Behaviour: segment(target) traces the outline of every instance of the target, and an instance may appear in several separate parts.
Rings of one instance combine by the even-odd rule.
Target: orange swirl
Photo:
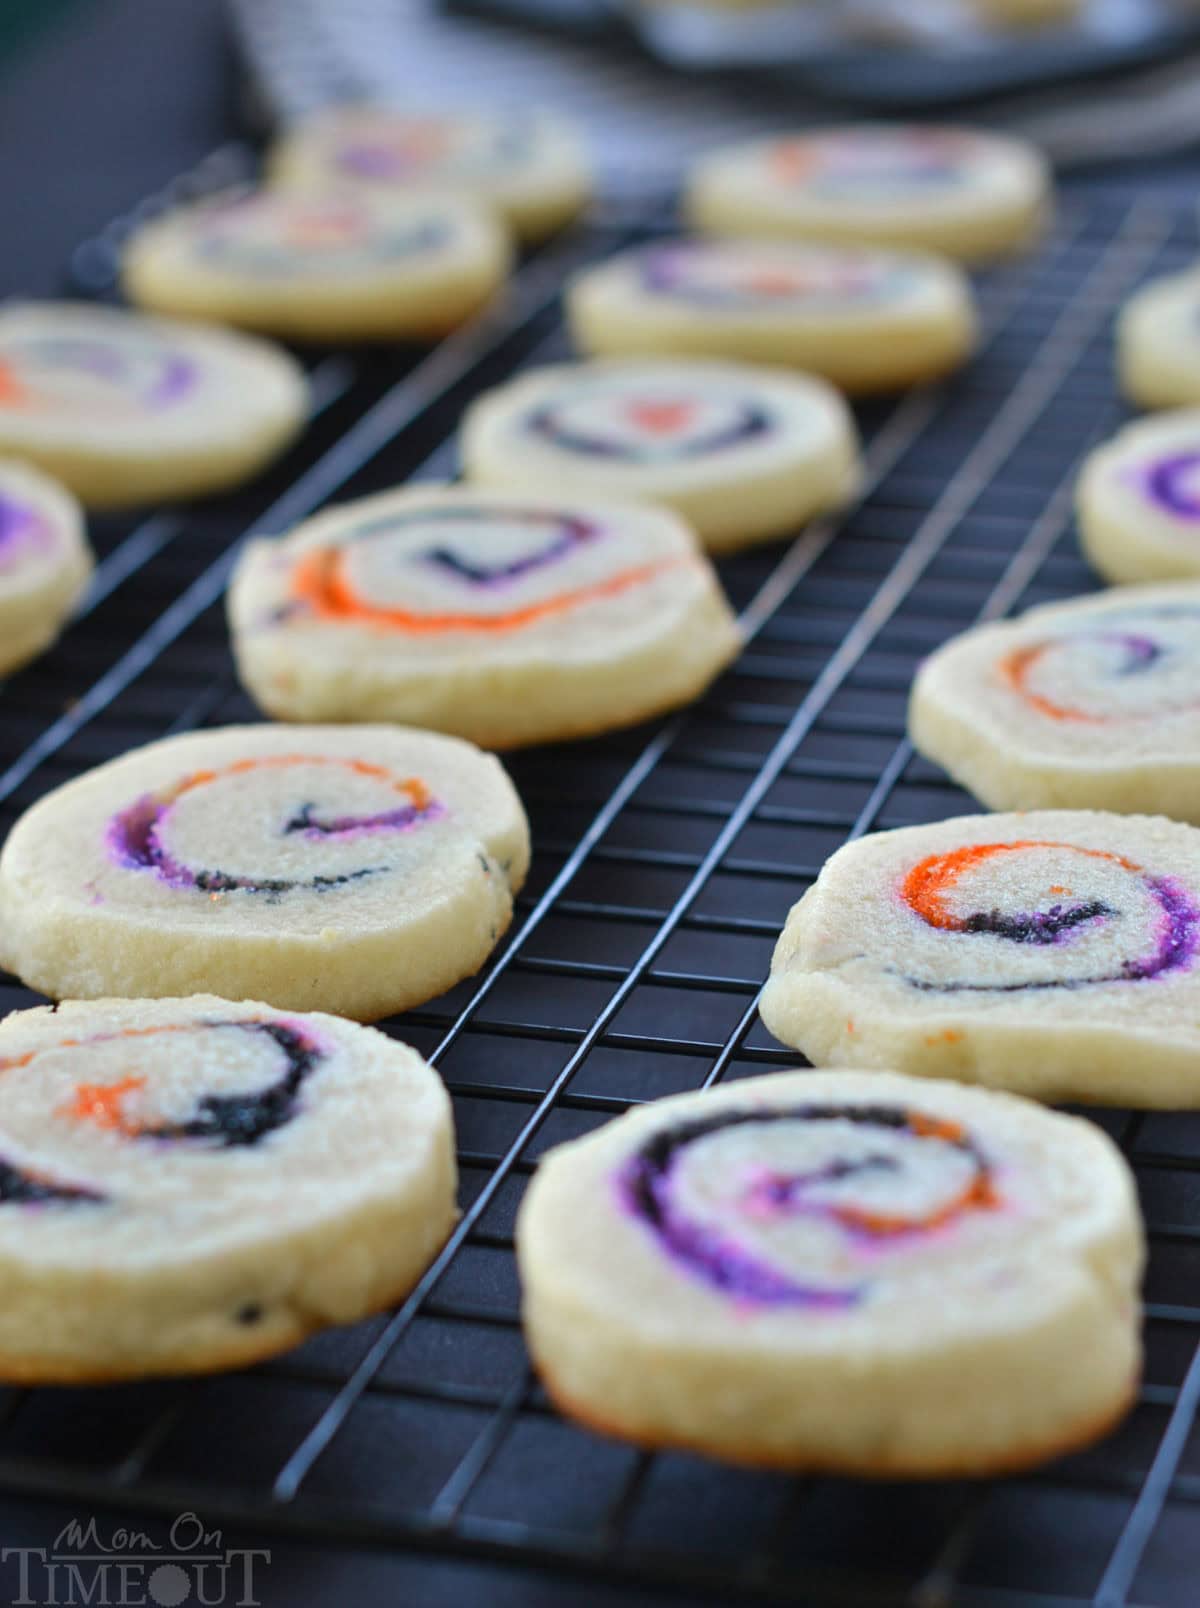
[[[1018,840],[1006,843],[972,844],[945,853],[928,856],[910,869],[901,886],[901,896],[911,909],[930,926],[951,931],[960,930],[961,922],[945,908],[943,900],[965,872],[999,854],[1042,848],[1065,850],[1114,863],[1131,872],[1138,872],[1143,868],[1128,859],[1115,853],[1045,840]]]
[[[307,606],[318,619],[340,623],[355,623],[380,630],[417,634],[440,634],[456,631],[498,633],[511,631],[620,593],[647,582],[667,570],[691,560],[684,554],[631,568],[610,577],[504,613],[492,615],[456,613],[422,614],[406,609],[377,607],[359,597],[345,573],[346,555],[341,548],[315,549],[296,564],[292,578],[292,595]]]

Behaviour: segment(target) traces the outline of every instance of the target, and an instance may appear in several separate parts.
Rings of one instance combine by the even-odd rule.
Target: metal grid
[[[988,341],[969,371],[940,389],[861,410],[871,473],[866,498],[846,519],[720,565],[751,636],[744,655],[700,704],[651,727],[510,760],[534,827],[535,867],[511,937],[481,977],[389,1026],[437,1063],[456,1099],[464,1218],[444,1252],[397,1313],[326,1336],[250,1373],[204,1381],[0,1394],[0,1488],[267,1528],[340,1543],[505,1559],[754,1600],[928,1608],[1194,1607],[1200,1491],[1200,1303],[1200,1116],[1099,1114],[1135,1165],[1150,1231],[1147,1381],[1130,1422],[1103,1446],[1025,1478],[987,1484],[871,1485],[746,1473],[674,1454],[647,1456],[563,1424],[531,1379],[520,1339],[510,1233],[521,1190],[541,1150],[646,1099],[796,1063],[756,1022],[756,998],[782,918],[838,843],[868,830],[941,818],[971,805],[904,740],[904,698],[918,659],[971,621],[1091,586],[1069,530],[1072,479],[1081,454],[1119,419],[1110,372],[1112,310],[1140,279],[1193,258],[1196,223],[1159,205],[1071,205],[1039,259],[995,274],[981,287]],[[233,675],[219,600],[238,543],[247,531],[278,532],[329,498],[453,470],[452,428],[465,399],[523,363],[565,353],[556,295],[565,269],[654,230],[654,221],[613,215],[530,263],[503,307],[427,356],[323,354],[314,364],[321,404],[305,444],[250,492],[129,522],[95,521],[101,568],[86,610],[61,644],[0,694],[0,829],[51,786],[122,750],[185,728],[255,718]],[[103,280],[103,245],[91,244],[76,267]],[[23,1007],[32,996],[0,979],[0,1009]]]

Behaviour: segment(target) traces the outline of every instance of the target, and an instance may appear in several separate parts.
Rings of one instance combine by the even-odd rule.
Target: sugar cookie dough
[[[141,316],[113,308],[70,302],[13,302],[0,307],[0,454],[18,456],[57,477],[89,507],[123,506],[220,490],[244,481],[277,456],[302,429],[309,409],[308,386],[302,369],[287,353],[267,342],[195,324]]]
[[[1080,544],[1091,565],[1109,582],[1127,583],[1200,578],[1200,410],[1170,411],[1128,426],[1086,458],[1077,488],[1077,510]]]
[[[155,997],[206,991],[372,1020],[426,1001],[479,969],[510,921],[513,899],[529,864],[528,828],[517,795],[497,760],[453,739],[392,728],[291,728],[255,726],[196,733],[161,741],[97,768],[46,796],[17,822],[0,855],[0,946],[4,967],[52,998]]]
[[[82,513],[75,499],[60,485],[34,469],[10,460],[0,460],[0,676],[18,667],[53,642],[84,591],[93,569],[93,558],[85,536]]]
[[[869,836],[839,849],[787,919],[760,1008],[769,1031],[819,1065],[858,1065],[982,1083],[1049,1100],[1071,1099],[1145,1107],[1200,1107],[1200,831],[1163,818],[1078,811],[1039,811],[960,818]]]
[[[277,718],[344,721],[393,720],[454,732],[492,748],[564,739],[637,722],[697,697],[740,648],[739,631],[710,565],[677,515],[651,507],[457,486],[392,491],[334,509],[302,525],[284,540],[252,542],[240,562],[230,593],[230,615],[240,675],[261,706]]]
[[[174,211],[141,227],[131,238],[123,258],[123,286],[133,302],[154,311],[193,316],[302,340],[434,340],[472,316],[501,287],[511,258],[504,232],[485,209],[466,198],[417,193],[376,196],[352,190],[239,190]]]
[[[1154,280],[1128,300],[1121,311],[1117,326],[1117,364],[1119,381],[1126,396],[1137,405],[1152,409],[1200,405],[1200,270],[1194,269]]]
[[[1049,210],[1050,179],[1045,161],[1028,141],[954,127],[855,125],[750,142],[717,150],[694,166],[684,202],[692,225],[713,234],[767,238],[805,238],[849,244],[923,248],[976,264],[1026,248],[1041,232]]]
[[[850,393],[887,392],[935,379],[963,364],[975,345],[976,323],[969,285],[958,267],[931,255],[794,243],[679,240],[630,250],[575,277],[567,296],[569,322],[576,344],[587,354],[602,356],[686,356],[735,359],[810,370]]]
[[[910,736],[920,752],[941,765],[988,807],[1002,809],[1069,807],[1159,813],[1200,824],[1200,691],[1196,685],[1200,632],[1200,583],[1123,589],[1033,609],[1017,620],[972,629],[951,641],[923,663],[915,682],[909,710]]]
[[[679,1447],[751,1465],[889,1477],[978,1475],[1029,1466],[1099,1437],[1133,1402],[1140,1358],[1137,1287],[1144,1252],[1132,1175],[1114,1144],[1095,1126],[1010,1097],[885,1073],[786,1072],[652,1103],[548,1154],[529,1187],[516,1228],[527,1342],[546,1387],[564,1413],[648,1447]]]
[[[794,532],[810,518],[844,504],[861,477],[858,439],[852,416],[837,391],[815,378],[733,364],[662,360],[610,361],[536,369],[485,395],[469,409],[462,426],[462,457],[467,478],[481,485],[527,489],[541,495],[632,498],[666,504],[685,518],[710,551],[725,552]]]
[[[456,1220],[453,1127],[449,1100],[438,1077],[413,1050],[374,1031],[326,1016],[282,1014],[265,1005],[201,996],[152,1002],[108,1000],[14,1013],[0,1025],[0,1216],[0,1379],[25,1383],[82,1383],[237,1367],[284,1349],[325,1325],[356,1320],[406,1295],[444,1241]]]
[[[341,106],[300,122],[277,141],[267,160],[271,182],[289,187],[348,186],[384,193],[420,186],[464,192],[495,208],[523,241],[538,242],[573,219],[589,201],[592,177],[580,142],[571,126],[543,114],[516,113],[510,116],[450,115],[404,111],[384,106]]]

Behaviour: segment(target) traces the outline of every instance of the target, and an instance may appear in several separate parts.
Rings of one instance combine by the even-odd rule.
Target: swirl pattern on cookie
[[[402,719],[442,726],[494,746],[552,738],[591,723],[624,724],[700,688],[733,651],[734,627],[711,571],[686,530],[667,512],[621,505],[541,501],[516,493],[444,489],[393,492],[319,517],[279,544],[253,543],[238,569],[231,597],[231,615],[241,674],[266,709],[285,718]],[[703,619],[708,640],[692,640],[666,665],[660,646]],[[627,664],[631,654],[651,655],[654,679],[635,686]]]
[[[198,257],[234,272],[267,277],[333,273],[360,273],[372,265],[403,261],[444,248],[452,235],[451,221],[432,207],[426,215],[404,213],[393,219],[382,217],[367,204],[345,194],[294,197],[269,193],[244,193],[197,213],[192,249]]]
[[[136,315],[113,307],[68,302],[12,303],[0,310],[0,452],[10,452],[56,476],[89,507],[121,506],[214,490],[240,482],[273,457],[300,431],[308,412],[307,382],[298,363],[275,347],[221,330]]]
[[[765,409],[752,400],[735,396],[651,395],[631,398],[584,394],[545,404],[528,415],[527,427],[531,435],[556,447],[584,455],[637,464],[686,460],[729,449],[769,433],[772,423]]]
[[[384,194],[412,186],[467,191],[497,208],[522,239],[537,241],[569,221],[585,204],[591,187],[587,164],[573,131],[556,119],[527,113],[496,117],[403,111],[394,107],[342,107],[308,119],[278,141],[269,156],[270,177],[275,184],[297,189],[330,184]]]
[[[1087,458],[1077,488],[1077,508],[1081,546],[1092,564],[1104,578],[1117,584],[1200,578],[1200,410],[1183,409],[1133,423]]]
[[[915,747],[942,766],[991,808],[1028,808],[1085,805],[1128,811],[1161,811],[1182,820],[1200,821],[1194,788],[1200,776],[1200,696],[1196,691],[1196,633],[1200,618],[1200,585],[1125,589],[1034,610],[1017,620],[976,628],[951,641],[922,665],[914,686],[908,721]]]
[[[1200,935],[1200,912],[1192,892],[1175,878],[1148,875],[1143,867],[1119,853],[1048,840],[1019,839],[971,844],[948,853],[928,855],[906,874],[898,892],[908,909],[931,929],[954,935],[987,935],[1028,949],[1053,948],[1050,967],[1029,966],[1029,974],[1016,980],[904,978],[915,986],[937,992],[1021,992],[1033,989],[1069,989],[1152,979],[1191,969]],[[1090,936],[1105,959],[1097,966],[1088,952]],[[1115,929],[1119,930],[1117,965],[1109,960]],[[1020,889],[1030,887],[1029,905],[1023,907]]]
[[[318,1003],[367,1020],[427,999],[478,968],[507,925],[528,861],[528,832],[518,799],[498,763],[456,740],[390,728],[279,728],[238,728],[168,740],[100,768],[46,798],[19,822],[0,856],[0,895],[8,966],[52,996],[161,995],[189,987],[253,993],[292,1009]],[[70,930],[72,942],[60,948],[55,936]]]
[[[351,1321],[406,1292],[441,1243],[455,1218],[453,1140],[448,1100],[437,1076],[407,1047],[333,1017],[285,1014],[262,1004],[202,996],[149,1002],[105,1000],[13,1014],[0,1027],[0,1267],[7,1294],[0,1320],[0,1378],[39,1380],[101,1379],[226,1367],[277,1351],[330,1322]]]
[[[1000,1202],[986,1157],[963,1127],[895,1106],[800,1105],[765,1110],[735,1110],[661,1130],[635,1154],[620,1182],[629,1210],[653,1233],[666,1255],[680,1267],[738,1303],[841,1308],[865,1299],[870,1285],[866,1278],[833,1283],[800,1278],[778,1266],[753,1242],[765,1232],[776,1241],[791,1221],[820,1222],[844,1233],[848,1259],[861,1252],[862,1270],[884,1247],[899,1248],[946,1228],[966,1212],[995,1209]],[[688,1172],[702,1167],[706,1177],[720,1175],[721,1137],[733,1132],[741,1145],[752,1143],[745,1129],[767,1129],[754,1137],[764,1160],[734,1168],[732,1187],[709,1186],[716,1200],[701,1200],[702,1213],[689,1208]]]
[[[118,326],[108,331],[97,330],[84,334],[37,332],[0,340],[0,409],[87,419],[118,417],[133,420],[170,406],[185,398],[196,382],[196,365],[191,358],[157,338],[152,328],[125,330]]]
[[[502,229],[482,206],[456,194],[432,195],[416,191],[379,196],[352,189],[239,190],[171,212],[134,232],[123,255],[123,283],[132,300],[152,310],[231,323],[288,337],[323,340],[421,337],[439,335],[474,312],[500,284],[508,268],[509,250]]]
[[[461,431],[463,466],[472,483],[558,495],[643,498],[666,504],[687,519],[709,551],[730,551],[794,531],[814,516],[845,503],[859,479],[859,450],[854,422],[841,396],[820,380],[735,364],[635,360],[556,366],[527,373],[479,399],[466,414]]]
[[[84,533],[83,512],[64,487],[23,464],[0,459],[0,675],[19,667],[52,643],[81,597],[92,572],[93,558]]]
[[[924,248],[979,263],[1026,245],[1041,230],[1048,208],[1050,178],[1046,163],[1030,144],[1004,136],[953,127],[853,125],[746,143],[717,151],[697,163],[689,179],[685,208],[695,225],[711,234]]]
[[[884,391],[941,374],[961,363],[974,344],[976,329],[970,286],[957,266],[933,254],[796,241],[712,241],[684,239],[633,249],[577,276],[567,292],[568,315],[575,342],[588,356],[709,358],[804,369],[852,392]]]
[[[1162,818],[1066,810],[961,818],[869,836],[840,849],[790,914],[776,950],[760,1011],[771,1033],[821,1064],[891,1066],[919,1074],[962,1078],[1048,1099],[1069,1098],[1152,1107],[1200,1105],[1200,831]]]
[[[288,754],[239,760],[221,770],[198,771],[182,778],[162,793],[145,796],[113,816],[108,833],[109,850],[117,865],[151,873],[169,887],[219,894],[242,892],[276,897],[299,890],[326,891],[387,870],[388,864],[358,866],[344,852],[344,846],[409,830],[443,811],[420,778],[396,778],[384,767],[362,760]],[[295,858],[291,838],[313,847],[313,858],[329,865],[329,870],[308,870],[305,875],[280,876],[258,871],[234,873],[213,865],[194,865],[186,862],[186,845],[196,833],[202,843],[203,815],[212,808],[213,789],[261,771],[289,773],[296,783],[295,799],[310,791],[315,795],[278,814],[263,846],[265,864],[282,849],[290,861]],[[345,791],[334,787],[340,803],[332,808],[319,802],[330,771],[367,782],[362,805],[347,805]]]
[[[750,1464],[896,1475],[978,1472],[1033,1462],[1102,1433],[1134,1392],[1138,1346],[1136,1293],[1143,1251],[1132,1179],[1114,1144],[1094,1126],[1003,1095],[895,1075],[820,1070],[778,1073],[642,1106],[543,1157],[521,1205],[516,1234],[526,1339],[543,1382],[559,1409],[591,1426],[650,1447],[682,1447]]]
[[[583,585],[564,584],[571,558],[587,548],[602,544],[608,534],[603,525],[574,515],[535,508],[493,508],[465,505],[365,523],[349,531],[336,546],[310,551],[293,572],[294,602],[322,620],[364,625],[379,631],[420,634],[515,631],[642,585],[684,561],[680,556],[616,568]],[[411,598],[430,606],[400,606],[399,598]]]
[[[859,252],[796,248],[786,253],[750,246],[730,247],[697,243],[676,243],[648,249],[640,260],[641,283],[649,294],[700,306],[763,313],[773,309],[801,311],[809,315],[877,306],[903,297],[913,284],[912,265],[901,258]]]

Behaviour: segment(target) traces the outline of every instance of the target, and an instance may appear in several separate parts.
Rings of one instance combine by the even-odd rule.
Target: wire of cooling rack
[[[1151,202],[1130,207],[1101,199],[1068,209],[1045,252],[984,282],[987,343],[967,373],[941,388],[861,411],[871,471],[864,500],[846,519],[720,564],[750,637],[741,659],[700,704],[650,728],[510,759],[534,826],[535,869],[510,940],[479,979],[389,1025],[437,1063],[456,1101],[465,1214],[423,1282],[394,1314],[320,1339],[247,1375],[96,1391],[10,1392],[0,1400],[0,1488],[167,1513],[183,1511],[338,1543],[549,1565],[717,1597],[904,1608],[1192,1608],[1186,1536],[1200,1498],[1200,1307],[1191,1294],[1200,1264],[1200,1117],[1100,1115],[1136,1168],[1151,1236],[1148,1379],[1130,1424],[1102,1447],[1021,1479],[985,1485],[878,1486],[753,1474],[601,1441],[560,1421],[530,1375],[520,1339],[511,1234],[519,1194],[541,1150],[644,1099],[796,1063],[757,1023],[756,1000],[781,919],[836,846],[861,832],[955,814],[970,802],[906,745],[903,704],[918,659],[967,623],[1092,585],[1070,539],[1071,484],[1081,455],[1118,420],[1109,347],[1113,308],[1147,274],[1176,266],[1197,250],[1195,221]],[[464,400],[526,363],[565,354],[557,292],[566,270],[659,227],[655,218],[619,216],[574,236],[528,265],[502,307],[427,356],[331,354],[316,365],[321,403],[307,442],[251,491],[136,523],[99,521],[100,578],[69,637],[0,695],[0,825],[68,775],[169,730],[254,718],[233,674],[220,607],[225,581],[246,532],[281,530],[332,496],[453,470],[452,431]],[[0,1007],[31,1002],[14,981],[0,981]]]

